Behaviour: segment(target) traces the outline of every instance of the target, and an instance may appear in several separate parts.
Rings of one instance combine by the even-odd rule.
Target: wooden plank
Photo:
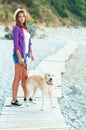
[[[21,128],[33,128],[37,127],[41,129],[41,128],[45,127],[46,128],[50,127],[51,128],[56,128],[54,127],[59,128],[57,127],[61,128],[62,126],[67,127],[65,123],[64,119],[61,113],[60,108],[56,100],[56,108],[52,109],[51,110],[50,105],[47,97],[45,106],[47,103],[46,109],[44,111],[40,111],[41,101],[41,100],[39,97],[37,100],[37,104],[31,104],[31,106],[29,107],[24,106],[20,107],[11,107],[9,103],[10,103],[11,98],[8,98],[5,103],[5,106],[4,106],[0,121],[0,128],[3,129],[9,129],[7,128],[11,129],[18,128],[16,129]],[[23,102],[22,100],[24,99],[20,98],[18,99],[22,102]],[[7,119],[4,120],[4,119],[6,115]],[[63,127],[62,130],[64,130]]]
[[[48,72],[53,72],[58,73],[58,72],[62,73],[65,72],[65,62],[63,62],[55,61],[55,62],[52,60],[48,61],[50,60],[44,60],[39,64],[38,68],[41,69],[39,70],[45,73]]]
[[[51,128],[47,127],[39,128],[41,127],[32,128],[28,127],[30,128],[26,127],[28,128],[8,128],[2,129],[4,128],[0,129],[1,130],[69,130],[69,128],[67,127],[63,127],[61,128],[57,127],[53,127]]]

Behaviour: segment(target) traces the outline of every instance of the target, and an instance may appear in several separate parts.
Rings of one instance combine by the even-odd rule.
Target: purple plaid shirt
[[[16,25],[13,29],[13,41],[14,45],[13,54],[16,54],[16,50],[19,49],[20,52],[22,57],[24,58],[26,56],[25,51],[25,44],[24,33],[22,29],[21,27],[20,29],[20,27]],[[32,39],[29,39],[28,50],[28,55],[27,53],[28,57],[30,57],[30,45],[32,45],[31,40]]]

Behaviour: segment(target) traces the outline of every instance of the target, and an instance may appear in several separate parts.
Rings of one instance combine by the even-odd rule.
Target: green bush
[[[43,21],[47,23],[48,25],[48,23],[53,21],[52,18],[52,17],[49,13],[49,11],[50,9],[53,14],[53,16],[55,16],[60,20],[58,21],[62,21],[59,19],[66,19],[66,21],[69,20],[70,16],[72,19],[73,24],[75,19],[75,22],[79,20],[79,22],[85,23],[86,19],[86,0],[24,0],[26,1],[20,0],[14,0],[16,1],[8,0],[0,0],[0,21],[6,21],[11,22],[9,21],[13,20],[13,15],[15,10],[19,7],[26,8],[26,10],[30,13],[34,20],[35,21],[39,22],[43,22]],[[42,13],[39,11],[42,10],[43,6],[46,10],[47,7],[47,11],[45,10],[44,9]]]

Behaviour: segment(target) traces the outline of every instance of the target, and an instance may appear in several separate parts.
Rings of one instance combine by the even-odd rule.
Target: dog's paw
[[[36,100],[34,98],[33,103],[33,104],[37,104]]]
[[[23,105],[27,107],[30,107],[30,103],[28,102],[24,102],[24,104]]]
[[[33,104],[38,104],[35,102],[33,102]]]
[[[26,107],[30,107],[30,106],[29,102],[27,105],[26,103]]]

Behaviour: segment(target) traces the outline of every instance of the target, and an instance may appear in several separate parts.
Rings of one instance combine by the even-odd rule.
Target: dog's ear
[[[57,78],[57,74],[55,72],[54,74],[54,78],[56,79]]]
[[[44,77],[46,81],[47,77],[48,73],[47,74],[46,72]]]
[[[56,77],[56,73],[55,72],[51,73],[51,74],[54,80]]]

